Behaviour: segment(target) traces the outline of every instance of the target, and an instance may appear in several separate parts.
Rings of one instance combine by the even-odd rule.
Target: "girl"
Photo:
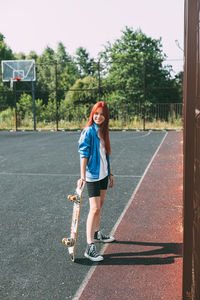
[[[78,182],[78,186],[80,189],[85,180],[87,183],[88,194],[89,196],[90,208],[87,220],[86,228],[87,238],[87,247],[84,256],[93,261],[100,261],[104,258],[97,252],[94,241],[105,242],[113,242],[115,238],[104,235],[99,229],[100,223],[101,211],[106,193],[109,179],[109,187],[114,187],[114,178],[111,172],[110,161],[109,157],[111,153],[108,124],[109,122],[109,113],[108,108],[105,102],[102,101],[95,104],[90,114],[88,122],[83,131],[79,140],[79,149],[81,164],[80,170],[81,176]]]

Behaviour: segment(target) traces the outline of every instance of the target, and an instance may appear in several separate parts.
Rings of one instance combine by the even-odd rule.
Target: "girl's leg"
[[[95,226],[95,231],[94,229],[95,235],[95,241],[101,241],[99,242],[109,243],[114,241],[116,239],[112,236],[108,236],[102,233],[102,231],[100,231],[100,226],[101,210],[103,205],[107,190],[100,190],[100,210],[98,214],[97,214]],[[98,234],[95,232],[99,231],[99,233]]]
[[[96,227],[97,221],[99,217],[101,210],[101,197],[91,197],[90,199],[89,197],[90,207],[89,213],[88,215],[86,227],[87,237],[87,243],[90,244],[94,242],[94,234]]]
[[[101,210],[104,203],[104,201],[106,194],[107,190],[100,190],[100,209],[96,217],[96,221],[94,231],[95,232],[100,230],[100,226]]]

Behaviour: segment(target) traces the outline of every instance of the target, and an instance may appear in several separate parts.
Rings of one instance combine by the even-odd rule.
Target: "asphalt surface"
[[[66,194],[73,193],[79,174],[79,156],[77,150],[77,145],[80,132],[16,132],[0,132],[0,208],[1,260],[0,299],[26,299],[33,300],[38,299],[43,300],[70,299],[74,297],[93,267],[93,263],[84,258],[83,254],[86,246],[85,233],[85,226],[88,209],[87,193],[84,194],[80,220],[77,253],[76,251],[77,263],[71,262],[66,248],[61,242],[62,238],[67,236],[70,231],[72,206],[70,202],[66,200]],[[102,215],[101,225],[105,233],[111,232],[122,214],[153,156],[166,134],[165,132],[110,132],[112,150],[111,161],[113,171],[115,175],[115,188],[108,191]],[[107,263],[111,265],[113,260],[106,259]],[[99,244],[98,248],[100,252],[103,246]],[[140,240],[134,238],[133,242]],[[149,242],[142,239],[144,243]]]

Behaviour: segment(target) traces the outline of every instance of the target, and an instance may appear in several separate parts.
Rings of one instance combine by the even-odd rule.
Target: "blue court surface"
[[[83,198],[76,255],[77,259],[76,263],[71,262],[67,249],[61,242],[62,238],[69,236],[71,224],[72,203],[66,199],[66,194],[73,194],[79,176],[79,167],[78,140],[81,132],[0,132],[0,223],[1,243],[0,252],[1,262],[0,299],[56,300],[72,299],[87,275],[93,263],[84,258],[86,243],[85,225],[89,206],[86,188]],[[111,232],[124,210],[151,160],[165,136],[167,132],[131,132],[110,132],[111,146],[112,153],[111,158],[112,171],[115,176],[115,187],[108,190],[102,214],[101,225],[102,230],[107,234]],[[96,248],[100,251],[102,246],[100,243]]]

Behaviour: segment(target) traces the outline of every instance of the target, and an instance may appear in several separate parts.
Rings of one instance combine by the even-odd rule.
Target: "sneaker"
[[[96,231],[98,232],[95,232],[94,236],[94,240],[97,242],[109,243],[115,241],[115,238],[111,236],[108,236],[104,234],[100,231]]]
[[[101,261],[104,259],[101,255],[97,252],[96,247],[93,242],[92,244],[91,242],[91,244],[87,245],[86,252],[85,250],[84,256],[92,261],[96,262]]]

